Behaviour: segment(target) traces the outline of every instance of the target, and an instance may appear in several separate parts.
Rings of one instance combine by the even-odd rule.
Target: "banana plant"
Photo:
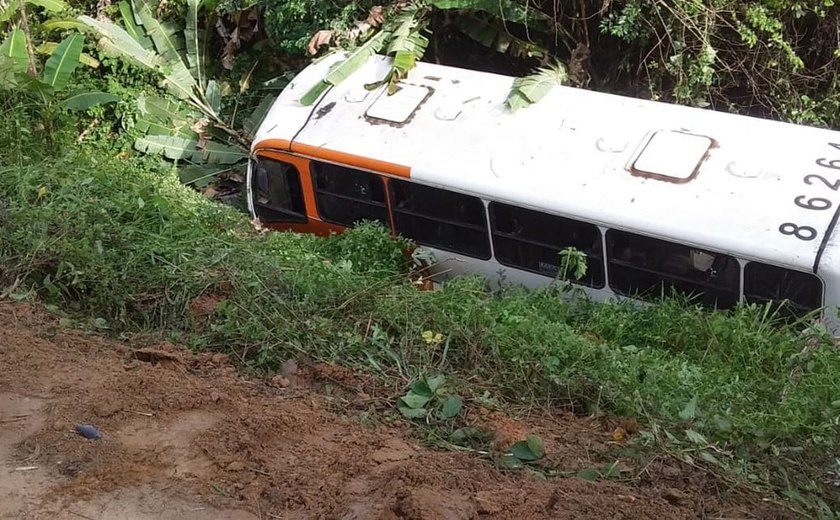
[[[331,86],[337,85],[364,64],[369,56],[380,53],[394,57],[391,69],[382,80],[366,85],[370,90],[387,83],[389,95],[395,93],[399,82],[405,79],[418,60],[422,59],[429,44],[429,39],[424,33],[428,33],[429,15],[432,10],[445,11],[450,14],[450,23],[472,39],[496,51],[509,54],[513,56],[546,59],[551,55],[548,50],[532,42],[513,36],[508,32],[505,24],[509,22],[532,27],[545,34],[561,29],[551,17],[535,9],[531,9],[516,0],[416,0],[412,2],[398,2],[396,6],[386,11],[386,22],[372,35],[364,35],[364,42],[351,51],[345,59],[329,71],[324,78],[301,97],[300,104],[311,105]],[[518,93],[510,106],[515,110],[525,103],[531,102],[529,96]],[[525,90],[534,96],[538,95],[531,84],[525,84]]]
[[[50,55],[44,66],[43,75],[34,78],[25,74],[31,70],[32,64],[28,54],[25,34],[23,30],[15,28],[8,33],[6,37],[0,45],[0,59],[3,68],[12,74],[5,76],[5,82],[0,87],[23,87],[29,92],[39,94],[45,102],[50,95],[63,90],[68,84],[72,74],[80,63],[84,41],[84,36],[79,33],[74,33],[68,36],[50,51]]]
[[[207,52],[209,33],[213,26],[212,13],[205,13],[205,0],[188,0],[185,20],[180,24],[158,18],[149,0],[120,0],[119,7],[121,25],[83,15],[76,19],[96,36],[98,45],[105,54],[153,73],[160,81],[159,85],[166,95],[138,97],[135,128],[141,134],[134,140],[134,148],[141,153],[159,155],[182,164],[181,177],[185,183],[201,188],[222,173],[241,169],[244,165],[254,132],[270,106],[275,96],[267,96],[251,116],[244,119],[246,129],[238,129],[222,118],[222,88],[216,80],[209,79]],[[200,24],[204,15],[205,25]]]
[[[428,24],[426,17],[428,10],[421,4],[410,4],[403,7],[364,43],[351,52],[346,59],[333,68],[324,78],[301,97],[300,101],[301,105],[311,105],[331,86],[337,85],[351,75],[363,65],[369,57],[385,49],[385,54],[394,57],[391,69],[381,81],[366,85],[370,90],[387,83],[389,94],[396,93],[398,82],[406,78],[409,72],[424,55],[429,43],[428,38],[423,34]]]
[[[157,18],[149,0],[122,0],[119,4],[122,25],[82,15],[76,19],[97,36],[99,46],[106,55],[120,59],[151,72],[159,78],[161,87],[170,97],[141,96],[137,99],[138,117],[135,127],[143,134],[135,139],[134,148],[143,153],[161,155],[169,159],[201,166],[224,166],[224,171],[246,159],[249,143],[248,136],[227,124],[221,117],[222,100],[219,82],[207,79],[207,32],[199,24],[205,0],[187,0],[187,15],[183,24]]]

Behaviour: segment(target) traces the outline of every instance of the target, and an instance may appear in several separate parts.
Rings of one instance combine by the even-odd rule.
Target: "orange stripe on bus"
[[[358,168],[405,178],[410,178],[410,168],[406,166],[347,153],[297,142],[291,143],[287,140],[275,139],[269,139],[258,143],[255,148],[258,150],[271,149],[285,150],[314,158]]]

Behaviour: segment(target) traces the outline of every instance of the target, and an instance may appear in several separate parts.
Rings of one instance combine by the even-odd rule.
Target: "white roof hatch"
[[[659,130],[654,133],[633,164],[631,170],[633,175],[678,183],[684,183],[693,179],[697,174],[701,163],[714,143],[712,139],[706,136],[690,134],[678,131],[667,131]]]

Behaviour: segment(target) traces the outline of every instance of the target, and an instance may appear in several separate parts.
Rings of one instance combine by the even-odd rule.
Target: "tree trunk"
[[[37,76],[37,71],[35,55],[26,11],[25,0],[19,0],[21,19],[21,26],[24,33],[28,57],[28,72],[30,76],[35,77]]]

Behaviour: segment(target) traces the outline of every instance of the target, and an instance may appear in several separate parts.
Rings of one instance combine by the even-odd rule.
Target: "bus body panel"
[[[840,254],[833,236],[840,204],[840,132],[826,130],[557,86],[536,105],[512,113],[504,104],[514,78],[418,62],[405,82],[406,90],[426,89],[428,93],[406,118],[404,105],[390,103],[383,87],[369,92],[364,86],[379,80],[389,71],[390,59],[375,56],[343,83],[331,88],[311,107],[297,102],[342,56],[337,54],[312,65],[299,74],[281,94],[258,131],[252,152],[273,157],[295,157],[336,163],[478,197],[530,209],[731,255],[742,261],[764,262],[801,272],[817,273],[825,283],[824,297],[833,307],[825,315],[834,330],[840,329],[835,308],[840,298]],[[439,251],[452,274],[482,273],[498,281],[500,270],[507,281],[532,287],[547,284],[548,277],[502,266],[492,257],[488,262]],[[323,234],[344,229],[320,221],[313,200],[307,200],[308,224],[284,227]],[[599,301],[616,295],[608,288],[584,289]],[[300,168],[305,183],[309,183],[309,166]]]

